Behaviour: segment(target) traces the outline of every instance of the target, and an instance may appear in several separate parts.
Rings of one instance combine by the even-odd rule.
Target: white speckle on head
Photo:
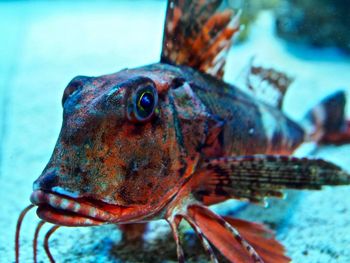
[[[100,201],[102,201],[109,204],[113,204],[114,200],[114,199],[110,197],[105,197],[107,198],[102,198],[102,200]]]
[[[101,183],[100,186],[102,191],[108,190],[107,189],[108,185],[105,183]]]
[[[254,128],[250,128],[248,132],[250,134],[248,135],[253,135],[255,132]]]
[[[81,194],[77,191],[71,192],[60,187],[58,186],[56,186],[52,188],[52,191],[56,193],[60,194],[73,198],[78,198],[80,195]]]

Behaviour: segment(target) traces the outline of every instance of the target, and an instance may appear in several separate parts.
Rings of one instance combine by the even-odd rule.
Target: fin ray
[[[168,3],[164,34],[161,62],[187,66],[222,79],[227,53],[232,43],[232,39],[235,33],[239,31],[239,14],[234,16],[233,11],[227,8],[222,10],[221,8],[223,0],[204,0],[200,1],[180,0],[170,0]]]
[[[261,256],[265,263],[279,263],[290,262],[290,258],[285,255],[285,251],[284,246],[275,239],[273,231],[272,231],[265,226],[264,225],[230,217],[224,217],[223,219],[236,228],[239,233],[251,244],[260,256]]]
[[[260,66],[254,64],[254,58],[252,58],[249,63],[246,70],[244,70],[239,78],[243,85],[251,91],[258,98],[262,101],[272,106],[277,108],[282,109],[284,97],[290,85],[293,83],[294,79],[283,72],[270,67]]]
[[[203,234],[230,262],[240,262],[244,263],[257,262],[263,262],[262,258],[259,255],[255,250],[235,228],[221,217],[210,210],[206,207],[201,205],[192,205],[187,208],[187,214],[192,220],[201,230]]]
[[[278,197],[283,197],[282,189],[320,189],[325,185],[342,185],[350,183],[350,175],[337,166],[329,162],[319,159],[296,158],[296,157],[273,155],[253,155],[251,156],[245,156],[229,157],[209,159],[205,161],[197,173],[193,185],[193,190],[199,198],[207,204],[218,199],[225,197],[229,198],[246,199],[253,202],[263,202],[265,197],[273,196]]]

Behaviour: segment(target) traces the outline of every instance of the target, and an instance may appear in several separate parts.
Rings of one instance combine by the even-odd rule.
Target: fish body
[[[159,63],[135,69],[126,70],[110,75],[95,78],[87,77],[77,77],[67,86],[65,94],[73,91],[69,98],[64,98],[64,124],[52,158],[40,177],[34,184],[34,190],[44,191],[67,195],[72,198],[91,198],[115,205],[124,206],[137,205],[137,213],[145,210],[148,215],[151,209],[149,205],[156,208],[155,213],[172,197],[176,194],[189,176],[193,174],[199,164],[208,158],[250,155],[263,153],[268,154],[290,153],[304,140],[304,132],[300,126],[286,117],[282,112],[256,99],[237,88],[213,77],[188,68]],[[124,118],[127,106],[123,108],[115,104],[123,102],[131,89],[148,83],[150,80],[157,87],[159,105],[157,111],[149,122],[139,124]],[[37,195],[33,194],[32,201],[36,202]],[[116,222],[123,222],[119,216]]]
[[[191,87],[194,95],[203,103],[208,115],[213,116],[222,121],[222,130],[218,137],[218,145],[221,146],[219,151],[211,153],[206,157],[241,155],[249,155],[262,153],[269,154],[290,154],[306,139],[305,132],[301,126],[287,117],[280,109],[269,105],[249,94],[236,86],[229,84],[210,75],[194,71],[190,68],[186,68],[182,67],[182,75],[186,77],[186,81]]]
[[[230,262],[290,262],[289,258],[284,255],[284,249],[273,237],[273,233],[261,225],[216,215],[206,206],[234,198],[260,203],[270,196],[281,197],[283,189],[319,189],[324,185],[350,184],[350,176],[336,165],[322,160],[290,157],[299,145],[306,141],[322,142],[323,139],[341,138],[340,143],[346,142],[350,138],[344,115],[345,95],[341,92],[327,98],[308,113],[303,123],[296,123],[285,115],[281,110],[284,94],[290,81],[286,75],[271,69],[251,66],[246,83],[251,95],[222,80],[225,58],[233,36],[239,29],[238,16],[234,16],[232,11],[221,8],[222,1],[169,1],[162,54],[160,63],[97,77],[78,76],[71,81],[65,89],[62,101],[63,109],[63,122],[61,131],[51,159],[40,176],[34,183],[31,201],[37,208],[37,214],[43,220],[61,226],[87,226],[111,223],[120,225],[164,219],[169,222],[176,242],[179,261],[183,263],[184,257],[178,232],[178,225],[183,220],[187,221],[195,231],[212,261],[217,261],[211,245],[215,246]],[[276,103],[267,103],[256,95],[259,87],[250,79],[252,75],[270,83],[275,92]],[[26,210],[20,217],[16,238],[18,262],[18,242],[20,225]],[[45,249],[52,261],[47,242]],[[46,241],[57,227],[46,235]],[[35,241],[42,224],[36,230]]]

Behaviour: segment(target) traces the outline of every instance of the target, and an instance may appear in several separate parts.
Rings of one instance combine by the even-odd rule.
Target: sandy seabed
[[[122,2],[85,3],[78,2],[0,2],[0,162],[1,207],[0,218],[0,262],[14,262],[14,236],[17,217],[21,210],[28,204],[33,182],[39,175],[49,159],[59,132],[62,118],[61,97],[66,84],[76,75],[89,75],[96,76],[159,61],[165,6],[165,2]],[[264,223],[276,230],[278,239],[286,246],[289,255],[297,262],[350,262],[350,187],[327,188],[322,191],[306,192],[290,191],[286,200],[272,200],[269,207],[265,208],[233,202],[229,202],[214,208],[220,212]],[[271,13],[262,13],[253,27],[248,41],[233,47],[229,57],[225,78],[228,82],[234,82],[242,69],[253,55],[264,64],[275,66],[290,73],[297,79],[288,92],[284,109],[293,119],[299,119],[305,111],[323,97],[339,88],[345,89],[350,96],[350,60],[334,49],[318,50],[305,47],[288,45],[274,36]],[[176,260],[174,243],[169,235],[169,228],[162,222],[151,223],[148,242],[142,246],[120,243],[120,233],[114,225],[86,228],[60,228],[51,239],[52,253],[58,262],[163,262]],[[32,239],[35,227],[39,220],[32,211],[24,221],[21,243],[21,262],[32,262]],[[316,151],[315,155],[332,161],[350,171],[350,145],[338,147],[324,147]],[[184,225],[185,241],[191,261],[206,260],[192,232]],[[48,262],[43,249],[39,247],[39,261]],[[300,151],[298,155],[305,155],[308,151]]]

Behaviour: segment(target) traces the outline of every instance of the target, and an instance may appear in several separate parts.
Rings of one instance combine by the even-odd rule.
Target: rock
[[[283,0],[276,12],[276,29],[279,36],[289,41],[309,44],[320,47],[336,46],[350,52],[350,19],[348,14],[350,13],[350,6],[347,0]]]

